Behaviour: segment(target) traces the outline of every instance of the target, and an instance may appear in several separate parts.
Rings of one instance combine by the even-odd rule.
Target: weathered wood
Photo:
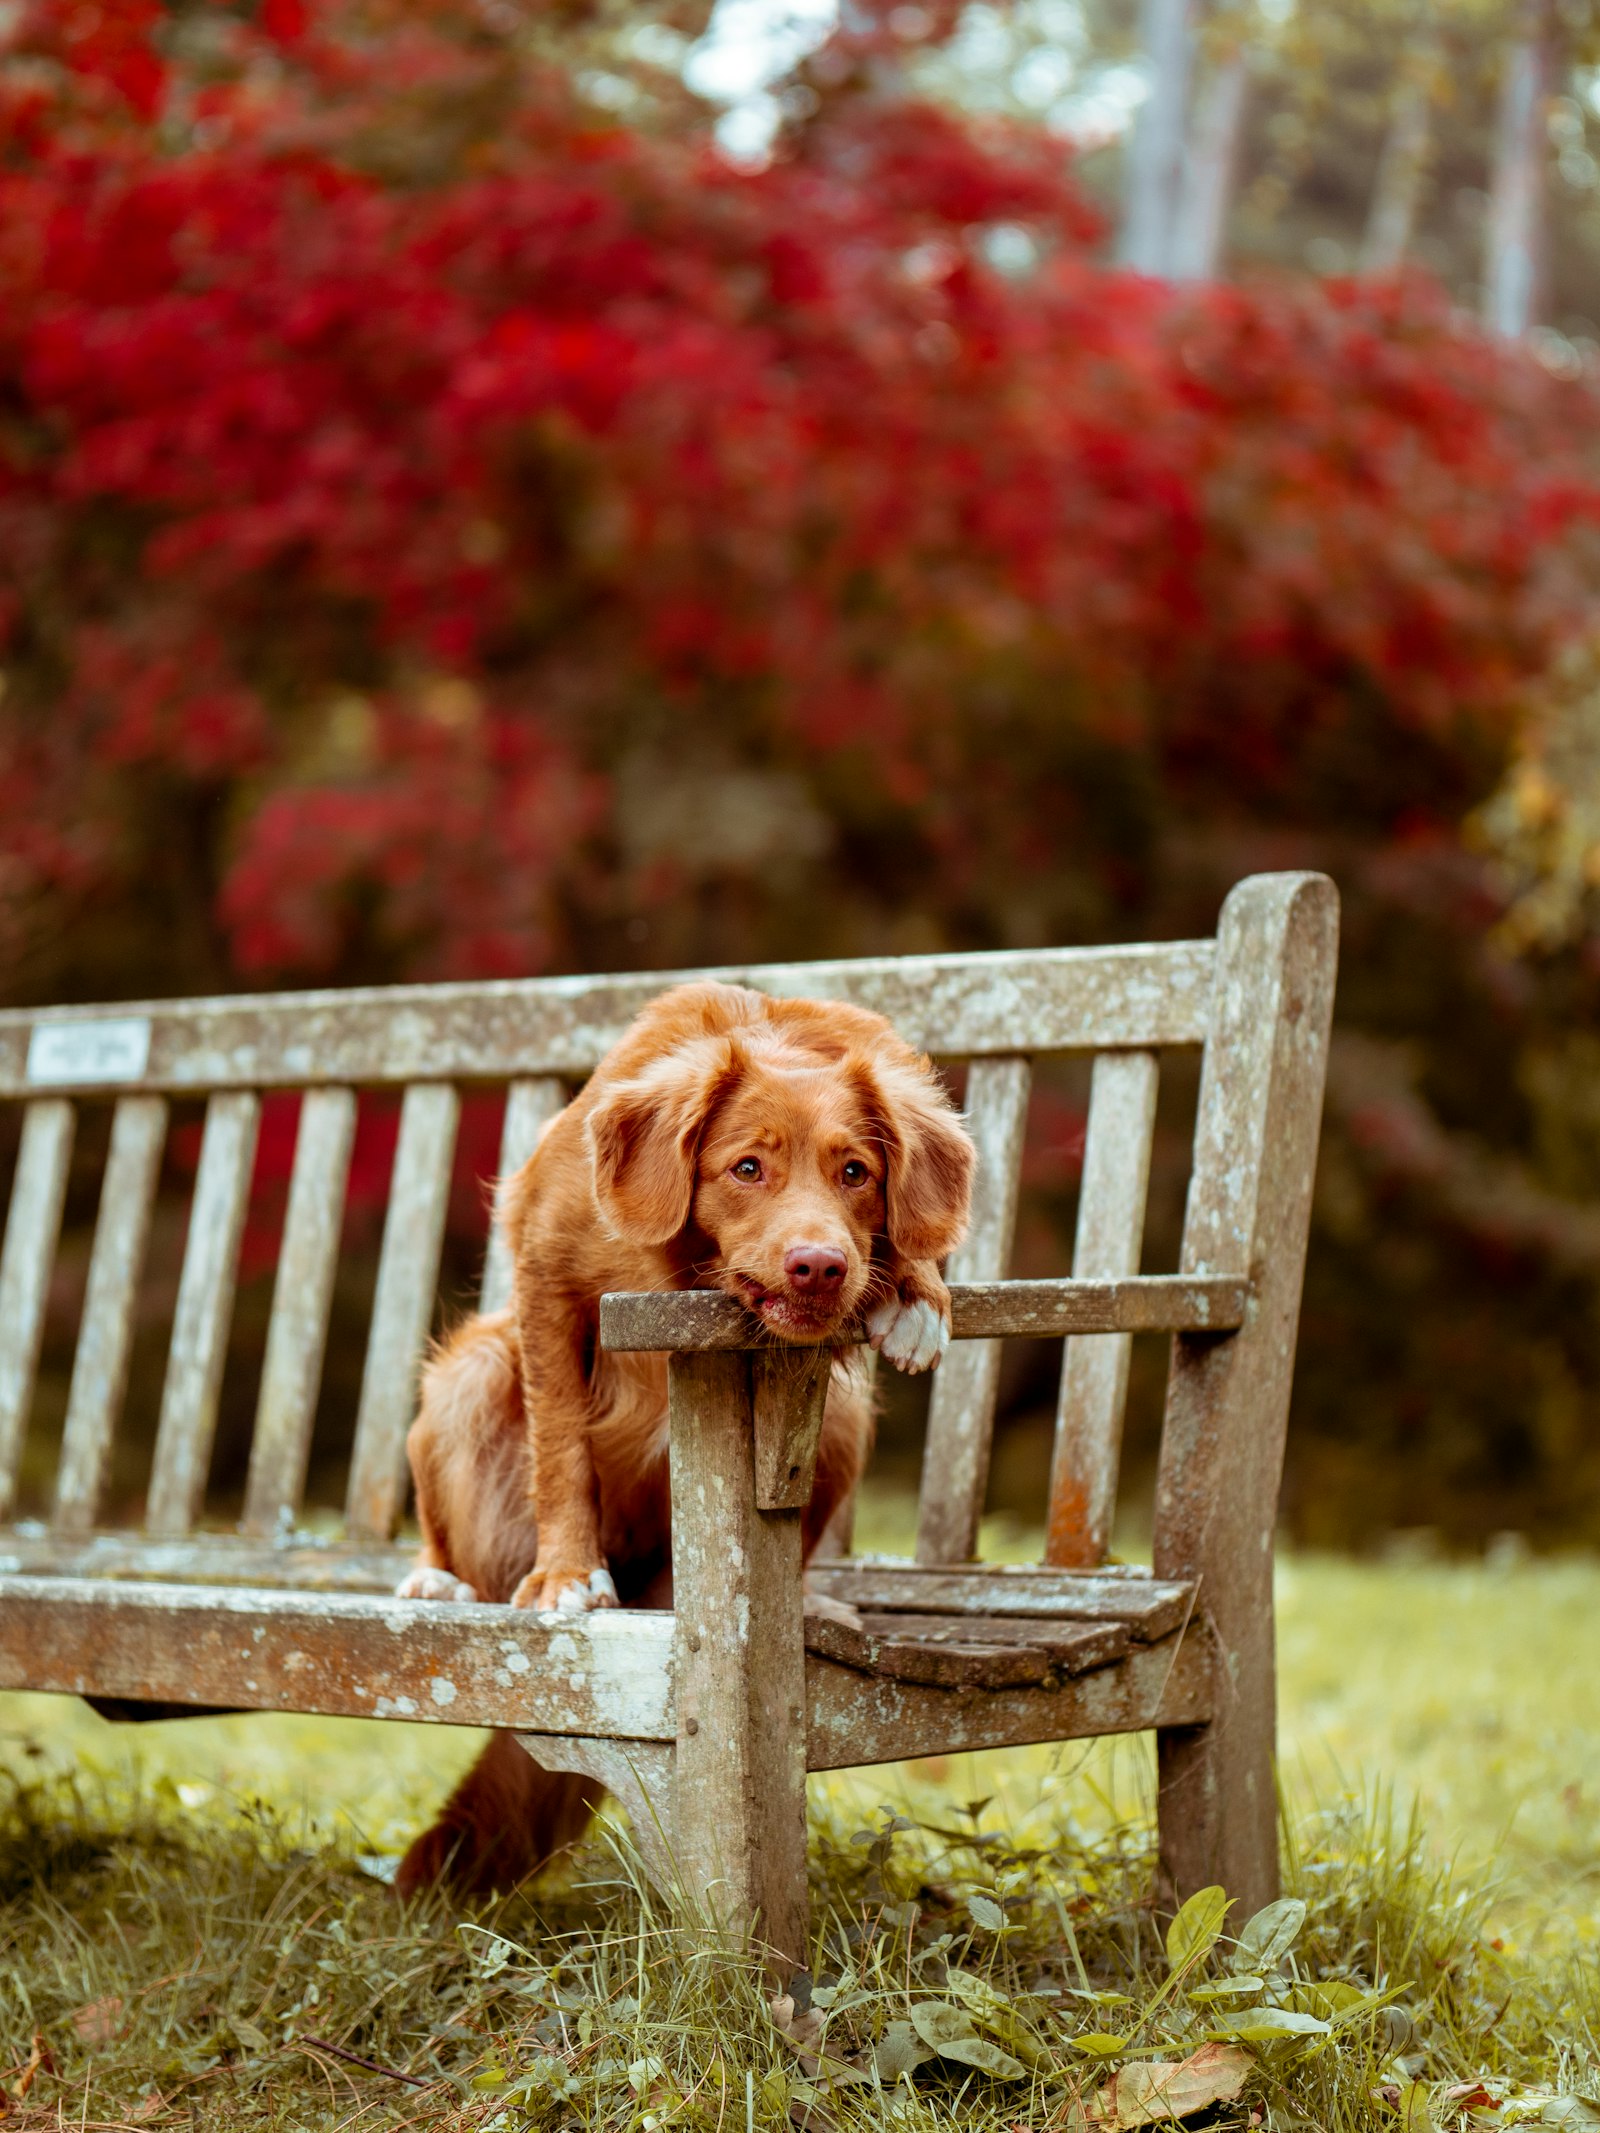
[[[313,1087],[303,1099],[258,1401],[242,1524],[247,1533],[271,1535],[298,1510],[303,1493],[316,1400],[321,1374],[356,1117],[356,1098],[348,1088]]]
[[[147,1507],[149,1531],[170,1538],[188,1533],[198,1515],[205,1491],[234,1300],[239,1252],[246,1215],[259,1125],[260,1099],[249,1092],[232,1092],[213,1097],[208,1106],[176,1309]]]
[[[542,1768],[592,1776],[612,1792],[628,1812],[635,1844],[652,1882],[669,1900],[681,1894],[675,1853],[672,1795],[676,1748],[669,1742],[523,1734],[518,1734],[520,1744]]]
[[[917,1527],[917,1558],[930,1562],[957,1561],[974,1554],[986,1494],[1001,1353],[997,1340],[983,1340],[946,1351],[932,1382]],[[954,1284],[1001,1282],[1009,1267],[1031,1081],[1031,1064],[1026,1057],[975,1061],[969,1071],[966,1113],[978,1158],[968,1235],[949,1261],[948,1278]]]
[[[346,1498],[346,1527],[353,1540],[391,1537],[403,1512],[407,1483],[405,1437],[415,1412],[417,1369],[430,1328],[437,1290],[459,1109],[458,1093],[448,1083],[417,1083],[404,1096]]]
[[[65,1420],[53,1520],[65,1532],[87,1531],[97,1518],[112,1438],[125,1393],[137,1286],[143,1263],[167,1122],[167,1104],[157,1096],[126,1096],[116,1105]]]
[[[121,1086],[190,1093],[222,1089],[587,1075],[644,1005],[673,983],[712,976],[780,995],[851,1001],[883,1013],[917,1047],[953,1057],[1199,1043],[1205,1032],[1213,943],[1195,941],[1108,948],[1062,949],[733,967],[716,970],[362,989],[0,1014],[0,1097]],[[66,1057],[47,1083],[28,1078],[29,1043],[38,1029],[91,1033],[105,1022],[148,1025],[147,1056],[127,1048],[127,1071],[76,1073]]]
[[[81,1536],[64,1535],[31,1523],[0,1531],[0,1576],[11,1573],[257,1587],[390,1595],[416,1562],[415,1546],[351,1546],[302,1538],[290,1546],[231,1533],[204,1533],[165,1538],[138,1532],[98,1532]]]
[[[1131,1355],[1131,1335],[1111,1334],[1067,1339],[1059,1395],[1047,1519],[1046,1562],[1087,1567],[1102,1560],[1110,1543]],[[1115,1278],[1137,1273],[1142,1245],[1158,1085],[1158,1062],[1150,1052],[1101,1054],[1094,1062],[1072,1273],[1079,1279]]]
[[[684,1886],[713,1911],[733,1921],[758,1919],[762,1939],[790,1963],[804,1960],[807,1925],[805,1859],[805,1690],[799,1511],[756,1508],[749,1359],[741,1355],[674,1356],[670,1369],[670,1456],[678,1730],[672,1823]]]
[[[1216,1707],[1213,1646],[1203,1623],[1158,1645],[1134,1648],[1125,1659],[1054,1686],[991,1690],[980,1694],[862,1674],[835,1661],[811,1656],[806,1667],[809,1717],[807,1761],[814,1771],[1165,1727],[1203,1725]]]
[[[1177,1275],[1132,1277],[1114,1281],[1038,1280],[952,1286],[953,1335],[957,1341],[1003,1336],[1048,1337],[1077,1333],[1196,1331],[1227,1332],[1242,1324],[1251,1287],[1245,1278]],[[732,1294],[718,1290],[608,1294],[600,1300],[600,1345],[615,1352],[722,1351],[773,1346],[773,1338]]]
[[[854,1561],[814,1565],[812,1587],[861,1611],[861,1631],[812,1618],[806,1659],[798,1537],[829,1354],[773,1342],[732,1297],[715,1292],[606,1298],[601,1337],[613,1349],[681,1351],[670,1368],[676,1616],[627,1610],[573,1619],[392,1600],[408,1551],[283,1537],[303,1490],[355,1115],[349,1085],[513,1078],[501,1167],[515,1170],[572,1077],[590,1068],[668,975],[0,1015],[0,1093],[61,1092],[30,1110],[0,1273],[0,1502],[26,1418],[73,1121],[63,1097],[77,1089],[148,1091],[119,1113],[90,1283],[62,1476],[69,1530],[0,1533],[0,1683],[88,1694],[119,1715],[208,1708],[298,1709],[508,1726],[552,1767],[587,1771],[628,1799],[651,1870],[719,1911],[751,1917],[787,1959],[804,1949],[804,1770],[1155,1727],[1159,1735],[1164,1873],[1177,1890],[1218,1879],[1245,1905],[1272,1891],[1270,1547],[1332,978],[1334,892],[1317,876],[1244,883],[1224,912],[1220,943],[732,971],[774,992],[854,999],[888,1013],[913,1043],[977,1061],[969,1086],[985,1164],[971,1251],[1003,1271],[1027,1083],[1022,1054],[1077,1049],[1128,1055],[1208,1039],[1181,1274],[1135,1275],[1154,1061],[1124,1056],[1099,1062],[1073,1281],[956,1281],[938,1429],[960,1452],[952,1490],[966,1549],[981,1500],[991,1379],[975,1345],[1009,1335],[1078,1336],[1065,1370],[1095,1387],[1068,1409],[1100,1449],[1089,1541],[1109,1522],[1128,1333],[1177,1331],[1157,1508],[1157,1570]],[[258,1088],[306,1087],[241,1534],[91,1535],[160,1148],[158,1090],[244,1092],[212,1103],[180,1300],[150,1513],[175,1530],[192,1523],[203,1482]],[[381,1534],[393,1517],[412,1366],[431,1302],[455,1098],[414,1089],[404,1114],[352,1481],[352,1528]],[[490,1251],[483,1296],[503,1300],[506,1255]],[[964,1372],[975,1396],[960,1427],[954,1395]]]
[[[1077,1625],[963,1614],[866,1614],[859,1628],[821,1615],[806,1616],[807,1651],[885,1677],[954,1688],[995,1689],[1039,1684],[1083,1673],[1121,1658],[1131,1645],[1128,1631],[1119,1623]]]
[[[50,1280],[57,1248],[75,1123],[74,1106],[61,1099],[42,1099],[29,1104],[25,1111],[0,1263],[0,1522],[10,1518],[14,1506],[18,1468],[34,1390]]]
[[[1180,1626],[1195,1613],[1195,1586],[1183,1580],[1035,1571],[1021,1578],[998,1566],[957,1567],[951,1571],[863,1560],[840,1563],[813,1562],[806,1575],[810,1589],[867,1613],[953,1614],[1025,1620],[1072,1620],[1117,1624],[1139,1642],[1155,1642]]]
[[[1174,1895],[1221,1882],[1245,1916],[1277,1893],[1272,1549],[1334,987],[1338,910],[1334,885],[1318,874],[1253,878],[1232,891],[1222,913],[1212,1031],[1205,1051],[1181,1265],[1192,1274],[1250,1276],[1254,1288],[1244,1327],[1231,1340],[1174,1339],[1156,1495],[1155,1563],[1158,1576],[1193,1579],[1218,1642],[1225,1691],[1211,1725],[1163,1731],[1158,1742],[1161,1845],[1165,1876]]]
[[[759,1510],[804,1509],[810,1500],[832,1369],[830,1350],[813,1348],[787,1349],[769,1348],[751,1356],[752,1416],[756,1505]]]
[[[536,1732],[662,1740],[674,1735],[671,1614],[604,1610],[559,1620],[512,1608],[80,1579],[17,1577],[0,1579],[0,1687],[227,1707],[504,1726]]]
[[[485,1313],[496,1312],[510,1303],[512,1292],[512,1258],[509,1243],[502,1231],[503,1194],[506,1185],[531,1156],[544,1128],[567,1104],[565,1084],[552,1077],[513,1080],[508,1089],[490,1225],[478,1308]]]

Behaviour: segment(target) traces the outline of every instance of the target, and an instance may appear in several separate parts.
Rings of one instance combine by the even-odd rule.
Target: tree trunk
[[[1361,273],[1374,277],[1392,276],[1402,268],[1412,243],[1430,143],[1436,48],[1431,37],[1418,44],[1408,56],[1394,96],[1359,261]]]
[[[1169,272],[1183,148],[1192,41],[1189,23],[1189,0],[1142,0],[1141,33],[1151,72],[1151,89],[1136,122],[1130,147],[1124,218],[1118,250],[1119,261],[1140,273],[1159,276]]]
[[[1484,300],[1484,320],[1494,333],[1506,338],[1519,338],[1534,320],[1540,264],[1546,100],[1548,95],[1549,55],[1542,19],[1531,17],[1507,53],[1496,129],[1487,231]]]
[[[1181,196],[1176,206],[1168,268],[1174,280],[1200,282],[1214,280],[1222,257],[1248,81],[1247,61],[1241,50],[1228,53],[1211,71],[1199,99],[1191,137],[1183,160]]]

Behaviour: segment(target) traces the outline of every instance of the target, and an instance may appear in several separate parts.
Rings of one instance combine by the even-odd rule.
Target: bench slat
[[[606,1737],[661,1739],[674,1735],[671,1613],[605,1610],[555,1621],[512,1608],[68,1578],[18,1576],[0,1580],[0,1689],[20,1688],[187,1705],[421,1720]]]
[[[356,1116],[356,1096],[346,1088],[316,1088],[307,1092],[302,1106],[258,1401],[242,1525],[245,1532],[270,1536],[285,1513],[292,1517],[301,1503],[325,1345]]]
[[[1107,1551],[1114,1512],[1131,1352],[1130,1334],[1072,1336],[1065,1343],[1051,1475],[1045,1560],[1053,1564],[1085,1566],[1099,1562]],[[1137,1273],[1142,1246],[1158,1087],[1158,1060],[1149,1052],[1101,1054],[1094,1063],[1073,1266],[1077,1278],[1112,1278]]]
[[[147,1510],[150,1532],[169,1537],[187,1534],[199,1513],[206,1484],[234,1302],[239,1253],[247,1210],[260,1118],[260,1098],[244,1091],[215,1096],[208,1105],[165,1384]]]
[[[0,1522],[12,1515],[23,1438],[32,1402],[50,1279],[58,1244],[75,1123],[74,1106],[61,1098],[33,1101],[25,1111],[0,1266]]]
[[[7,1574],[83,1577],[390,1595],[415,1562],[416,1548],[392,1545],[360,1547],[304,1539],[288,1545],[233,1533],[202,1532],[166,1538],[135,1531],[103,1531],[81,1536],[63,1535],[31,1527],[0,1532],[0,1580]]]
[[[919,1565],[868,1564],[813,1564],[807,1574],[809,1588],[864,1612],[904,1613],[908,1615],[960,1613],[1041,1620],[1067,1620],[1121,1623],[1137,1641],[1146,1642],[1167,1635],[1193,1614],[1197,1592],[1191,1582],[1128,1576],[1059,1573],[1017,1577],[1003,1566],[958,1566],[946,1572]]]
[[[814,1656],[808,1660],[808,1768],[813,1772],[1007,1746],[1203,1724],[1216,1715],[1215,1646],[1198,1621],[1182,1637],[1131,1650],[1125,1659],[1049,1687],[1011,1687],[967,1693],[933,1685],[862,1674],[838,1662]]]
[[[732,967],[717,970],[360,989],[0,1014],[0,1097],[137,1087],[189,1093],[251,1088],[587,1075],[649,1000],[684,978],[718,977],[776,994],[851,1001],[886,1014],[916,1047],[954,1057],[1200,1043],[1206,1032],[1214,952],[1210,940],[1172,943]],[[125,1043],[108,1048],[66,1042],[28,1056],[36,1029],[92,1032],[95,1022],[115,1022]]]
[[[1227,1333],[1241,1326],[1252,1289],[1248,1279],[1230,1276],[1136,1276],[1104,1281],[1065,1279],[953,1285],[952,1320],[956,1340],[1001,1336],[1054,1337],[1083,1332],[1162,1332]],[[617,1353],[763,1347],[772,1339],[733,1296],[717,1289],[664,1293],[614,1293],[600,1299],[600,1345]]]
[[[564,1108],[568,1099],[565,1085],[555,1077],[514,1080],[508,1088],[491,1225],[481,1285],[479,1309],[486,1313],[498,1311],[511,1302],[513,1269],[510,1249],[501,1229],[504,1187],[530,1157],[545,1125]]]
[[[946,1353],[932,1382],[918,1519],[917,1554],[922,1561],[949,1562],[973,1555],[986,1492],[1001,1353],[997,1340],[969,1342]],[[1031,1085],[1031,1062],[1025,1058],[974,1061],[969,1073],[966,1112],[978,1159],[968,1237],[950,1259],[948,1273],[953,1284],[1002,1280],[1008,1270],[1016,1212],[1021,1159]]]
[[[909,1615],[864,1614],[859,1630],[813,1614],[805,1618],[807,1651],[883,1677],[955,1688],[994,1689],[1038,1684],[1082,1674],[1123,1657],[1132,1641],[1121,1623],[1022,1622],[978,1615]]]
[[[64,1428],[53,1520],[65,1532],[90,1529],[98,1513],[112,1436],[125,1394],[137,1286],[144,1258],[166,1130],[168,1106],[160,1096],[125,1096],[116,1105]]]
[[[385,1224],[347,1494],[346,1523],[352,1538],[388,1538],[398,1526],[406,1491],[405,1437],[415,1410],[417,1367],[430,1328],[437,1286],[460,1105],[456,1090],[447,1083],[416,1084],[406,1090]]]

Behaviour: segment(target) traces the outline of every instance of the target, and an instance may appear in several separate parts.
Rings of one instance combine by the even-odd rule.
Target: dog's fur
[[[934,1365],[948,1340],[949,1299],[937,1265],[965,1233],[974,1160],[971,1144],[933,1072],[879,1016],[844,1004],[773,1000],[742,988],[705,982],[672,989],[643,1012],[508,1186],[503,1217],[515,1267],[513,1308],[470,1320],[440,1347],[424,1371],[420,1412],[408,1441],[424,1547],[403,1595],[490,1600],[567,1612],[607,1605],[670,1605],[665,1357],[600,1351],[596,1323],[601,1293],[718,1285],[739,1296],[776,1338],[825,1345],[863,1322],[874,1346],[904,1370]],[[500,1735],[401,1865],[405,1891],[444,1877],[462,1891],[511,1884],[579,1833],[601,1789],[591,1779],[541,1771],[507,1734]],[[870,1445],[873,1415],[862,1372],[836,1357],[804,1535],[807,1556],[856,1482]]]

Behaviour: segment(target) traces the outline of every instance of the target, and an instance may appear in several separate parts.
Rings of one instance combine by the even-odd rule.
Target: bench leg
[[[805,1801],[806,1741],[801,1513],[756,1509],[750,1359],[745,1353],[675,1354],[670,1365],[671,1470],[678,1724],[673,1790],[673,1834],[684,1891],[736,1929],[752,1923],[782,1971],[805,1962],[808,1928]]]
[[[1218,1717],[1209,1725],[1158,1730],[1159,1906],[1167,1913],[1198,1888],[1221,1885],[1235,1902],[1231,1923],[1235,1928],[1279,1894],[1276,1784],[1274,1751],[1275,1703],[1271,1665],[1269,1615],[1266,1675],[1230,1677],[1229,1654],[1219,1655]]]
[[[1214,1717],[1207,1727],[1174,1732],[1158,1743],[1162,1851],[1168,1892],[1180,1898],[1200,1886],[1223,1885],[1241,1922],[1277,1894],[1273,1544],[1316,1156],[1336,958],[1337,896],[1320,875],[1254,877],[1233,890],[1222,912],[1181,1262],[1184,1271],[1240,1274],[1253,1283],[1244,1325],[1233,1335],[1179,1334],[1174,1337],[1156,1494],[1154,1561],[1158,1575],[1193,1579],[1218,1646]]]

